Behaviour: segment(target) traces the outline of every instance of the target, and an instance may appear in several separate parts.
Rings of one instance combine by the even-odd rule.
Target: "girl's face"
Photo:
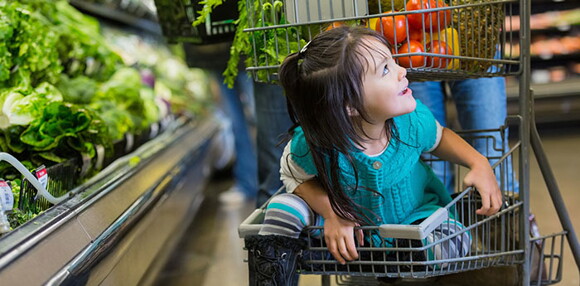
[[[386,46],[375,39],[366,39],[366,44],[372,49],[366,49],[363,53],[369,65],[363,79],[364,107],[370,118],[374,124],[383,124],[385,120],[414,111],[416,105],[416,101],[412,96],[412,92],[408,87],[408,81],[406,77],[406,69],[400,66],[393,60],[391,52]]]

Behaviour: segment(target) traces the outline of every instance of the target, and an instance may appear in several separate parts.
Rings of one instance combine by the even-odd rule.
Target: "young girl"
[[[297,127],[291,130],[291,138],[281,159],[281,177],[288,193],[273,197],[267,208],[264,223],[259,235],[246,238],[246,246],[249,251],[250,285],[293,285],[297,280],[294,270],[304,243],[299,237],[305,226],[324,225],[324,239],[331,254],[341,264],[358,258],[354,239],[363,245],[362,230],[354,234],[354,227],[359,225],[410,224],[419,222],[451,201],[446,189],[420,157],[422,152],[431,152],[441,158],[470,168],[464,180],[465,186],[475,186],[482,198],[482,206],[476,213],[490,216],[498,211],[502,202],[502,197],[488,160],[452,131],[440,126],[426,107],[412,97],[405,69],[397,65],[384,38],[372,30],[356,27],[341,27],[319,34],[299,52],[289,55],[281,66],[279,76],[289,103],[290,114]],[[470,248],[469,234],[465,231],[458,241],[435,259],[464,256]],[[460,230],[463,225],[453,220],[444,232],[448,235]]]

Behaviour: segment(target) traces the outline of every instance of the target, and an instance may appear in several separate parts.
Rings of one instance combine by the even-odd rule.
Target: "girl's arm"
[[[313,210],[324,218],[324,238],[329,251],[340,264],[345,264],[345,260],[353,260],[358,258],[358,254],[356,250],[353,234],[354,228],[357,224],[351,221],[345,220],[336,215],[332,208],[327,194],[315,178],[301,184],[295,189],[294,193],[304,199]],[[360,246],[363,242],[363,234],[362,230],[358,230],[356,234]]]
[[[501,208],[502,202],[502,195],[495,176],[487,159],[477,151],[470,145],[454,132],[444,127],[441,140],[437,148],[432,153],[440,158],[469,168],[470,170],[466,175],[463,181],[465,186],[471,186],[475,187],[482,197],[482,207],[476,211],[477,214],[484,215],[493,215]]]

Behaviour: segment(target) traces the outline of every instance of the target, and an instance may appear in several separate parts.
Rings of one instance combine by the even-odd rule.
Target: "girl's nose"
[[[399,66],[399,72],[398,76],[399,75],[398,79],[401,80],[405,77],[406,77],[407,72],[406,68],[405,68],[401,66]]]

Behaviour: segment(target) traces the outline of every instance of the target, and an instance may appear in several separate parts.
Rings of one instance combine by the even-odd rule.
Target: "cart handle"
[[[431,232],[441,225],[444,221],[448,219],[448,210],[445,208],[440,208],[432,214],[418,225],[389,224],[383,224],[379,226],[379,232],[380,236],[384,238],[407,239],[412,239],[421,240],[428,236]]]
[[[4,152],[0,152],[0,161],[6,161],[15,168],[35,187],[37,191],[37,196],[41,195],[51,203],[56,204],[68,198],[70,193],[68,193],[60,197],[55,197],[47,191],[32,173],[17,159],[11,155]]]

